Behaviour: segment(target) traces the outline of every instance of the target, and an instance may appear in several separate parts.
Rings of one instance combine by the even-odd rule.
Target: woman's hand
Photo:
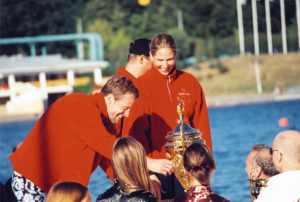
[[[160,180],[159,180],[155,174],[153,174],[149,176],[151,185],[151,192],[157,197],[158,201],[161,201],[161,195],[162,189]]]

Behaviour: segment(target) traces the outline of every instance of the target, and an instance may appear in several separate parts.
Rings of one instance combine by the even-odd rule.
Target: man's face
[[[150,57],[151,56],[147,57],[143,55],[142,58],[143,56],[142,70],[142,74],[146,73],[150,68],[151,70],[152,62],[152,61]]]
[[[128,93],[119,98],[120,99],[114,99],[116,98],[112,95],[109,95],[109,101],[107,105],[107,108],[108,116],[110,120],[113,124],[117,124],[122,118],[123,116],[128,117],[129,115],[130,108],[131,108],[136,100],[133,94],[129,93]]]
[[[251,151],[248,156],[246,162],[245,160],[246,166],[245,171],[246,171],[249,177],[249,179],[251,179],[253,174],[254,174],[255,171],[253,167],[252,166],[252,162],[254,155],[255,157],[256,151]]]

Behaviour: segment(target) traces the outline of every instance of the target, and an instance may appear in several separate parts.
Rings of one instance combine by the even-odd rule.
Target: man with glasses
[[[275,167],[279,172],[279,174],[270,178],[265,189],[261,193],[258,198],[255,202],[300,202],[300,132],[291,130],[281,132],[276,136],[273,142],[273,147],[269,150],[273,160]]]

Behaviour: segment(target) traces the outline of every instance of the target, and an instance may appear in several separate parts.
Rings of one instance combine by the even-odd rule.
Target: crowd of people
[[[178,52],[175,40],[171,35],[164,33],[159,33],[151,40],[143,38],[135,40],[130,44],[127,64],[125,68],[120,67],[117,74],[107,81],[99,93],[88,95],[74,93],[67,95],[53,103],[44,113],[32,129],[22,144],[9,158],[13,165],[14,170],[11,181],[11,187],[17,201],[43,202],[62,201],[77,201],[86,202],[91,201],[87,187],[91,173],[99,166],[114,183],[112,187],[98,197],[96,202],[113,201],[204,201],[230,201],[211,190],[210,184],[210,178],[216,167],[213,155],[208,113],[205,97],[202,87],[193,75],[176,69],[176,59]],[[257,201],[285,201],[289,202],[300,201],[300,133],[296,131],[284,131],[276,136],[272,147],[261,144],[254,145],[246,161],[246,171],[252,181],[265,180],[267,187],[261,189]],[[166,159],[166,152],[164,146],[166,142],[165,135],[176,127],[178,118],[177,111],[178,99],[184,104],[184,112],[185,122],[194,128],[199,129],[206,144],[194,143],[187,148],[183,157],[185,172],[190,184],[190,189],[185,191],[174,174],[175,163]],[[280,184],[284,183],[284,190]]]

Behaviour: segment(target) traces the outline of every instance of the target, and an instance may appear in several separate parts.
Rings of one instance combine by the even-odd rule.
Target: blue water
[[[271,145],[276,134],[284,130],[296,130],[300,131],[300,100],[295,101],[279,102],[245,105],[232,107],[214,108],[210,108],[209,112],[213,144],[213,152],[215,159],[217,168],[216,172],[212,175],[211,185],[213,190],[232,201],[247,202],[251,202],[249,194],[250,185],[247,180],[247,175],[245,171],[245,161],[252,145],[256,143],[263,143]],[[23,122],[0,124],[0,182],[5,183],[12,173],[12,165],[7,158],[11,154],[13,146],[17,144],[24,139],[36,121],[25,121]],[[92,196],[92,201],[95,201],[96,197],[110,187],[110,183],[101,169],[97,169],[91,176],[90,182],[88,186]],[[278,120],[282,117],[286,117],[289,121],[289,126],[284,128],[278,127]]]

